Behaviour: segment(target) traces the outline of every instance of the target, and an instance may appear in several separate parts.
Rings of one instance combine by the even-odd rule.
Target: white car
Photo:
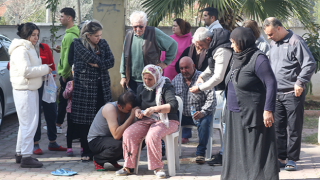
[[[9,72],[7,68],[7,65],[10,59],[10,57],[8,53],[8,49],[11,43],[10,39],[2,35],[0,35],[0,129],[3,119],[3,117],[10,114],[15,113],[16,111],[13,98],[12,87],[10,80],[10,77]]]

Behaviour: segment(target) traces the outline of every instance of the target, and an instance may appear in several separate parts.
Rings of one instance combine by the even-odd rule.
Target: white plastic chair
[[[169,176],[175,176],[176,174],[176,169],[179,170],[180,170],[179,154],[178,144],[178,140],[179,134],[181,127],[181,123],[183,107],[183,102],[181,98],[177,96],[176,96],[179,106],[178,108],[179,112],[179,126],[177,130],[177,131],[162,138],[162,140],[164,140],[166,148],[167,165],[168,165]],[[136,166],[134,170],[135,174],[138,174],[139,161],[141,152],[142,142],[141,140],[137,154],[136,159]]]
[[[224,97],[224,92],[222,95],[220,90],[215,92],[216,98],[216,100],[217,104],[215,109],[212,114],[213,114],[212,117],[213,118],[210,124],[210,128],[209,137],[207,145],[206,156],[206,160],[210,160],[212,155],[212,147],[213,133],[213,129],[217,129],[219,130],[221,145],[222,145],[223,138],[222,133],[222,123],[221,125],[222,114],[223,108],[225,104]],[[179,156],[181,156],[181,147],[182,131],[180,131],[179,151]],[[184,126],[181,127],[183,127],[197,129],[197,127],[192,125],[188,125]]]
[[[212,120],[213,124],[212,129],[217,129],[219,130],[221,146],[222,146],[223,139],[223,135],[222,118],[223,113],[226,102],[224,91],[221,95],[221,91],[216,91],[216,96],[217,104],[215,113]]]

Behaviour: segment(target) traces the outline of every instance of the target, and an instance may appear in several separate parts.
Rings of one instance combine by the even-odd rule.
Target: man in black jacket
[[[277,94],[276,109],[274,115],[277,142],[279,165],[289,171],[297,170],[295,162],[299,160],[301,145],[301,136],[303,124],[305,93],[304,89],[306,84],[310,81],[311,77],[315,70],[316,64],[314,59],[308,47],[303,38],[284,28],[279,20],[273,17],[268,17],[263,24],[264,31],[268,37],[268,39],[271,39],[270,62],[277,80]],[[289,144],[287,142],[287,136],[289,135]],[[287,125],[289,130],[289,134],[287,132]],[[286,164],[285,161],[288,157],[288,161]]]

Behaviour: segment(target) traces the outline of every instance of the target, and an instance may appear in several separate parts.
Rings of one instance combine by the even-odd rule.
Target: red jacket
[[[56,70],[55,65],[53,60],[53,56],[51,51],[48,45],[44,43],[39,43],[43,46],[43,50],[40,46],[39,48],[40,52],[40,57],[42,61],[42,64],[51,64],[53,65],[49,66],[52,70],[53,71],[55,71]],[[10,61],[7,66],[8,71],[10,67]]]

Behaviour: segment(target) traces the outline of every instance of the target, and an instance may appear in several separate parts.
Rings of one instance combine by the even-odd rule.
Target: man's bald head
[[[182,75],[184,79],[192,80],[191,79],[195,71],[195,65],[193,61],[190,57],[186,56],[182,58],[181,58],[179,63],[179,67]]]
[[[180,60],[179,65],[179,67],[181,63],[183,63],[192,64],[190,65],[194,64],[193,60],[188,56],[184,56],[186,57],[182,57]]]

